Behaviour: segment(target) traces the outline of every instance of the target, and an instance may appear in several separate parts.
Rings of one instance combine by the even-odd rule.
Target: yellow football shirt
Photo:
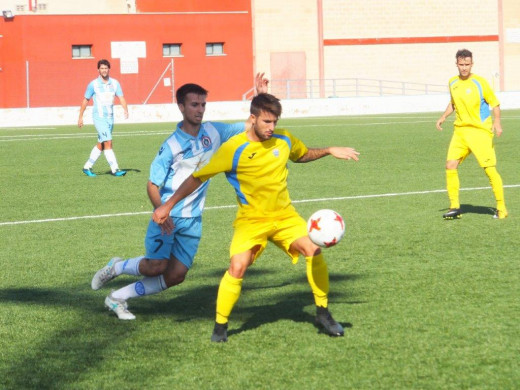
[[[236,135],[223,144],[207,164],[193,175],[203,181],[207,180],[220,172],[225,172],[227,179],[236,192],[239,207],[238,216],[257,217],[275,217],[294,210],[288,193],[287,184],[288,170],[287,166],[288,160],[295,161],[307,153],[308,149],[301,141],[284,129],[276,129],[271,139],[263,142],[254,142],[249,140],[246,132]]]
[[[459,76],[452,77],[449,82],[449,86],[451,97],[451,103],[454,105],[456,113],[456,119],[454,123],[455,129],[463,127],[481,129],[492,132],[492,121],[490,107],[495,107],[500,104],[489,84],[485,79],[477,75],[471,74],[467,80],[461,80]]]

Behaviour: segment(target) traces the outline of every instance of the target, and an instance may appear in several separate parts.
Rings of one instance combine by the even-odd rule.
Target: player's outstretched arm
[[[196,178],[191,174],[181,185],[173,195],[173,196],[164,203],[155,209],[152,218],[157,224],[161,225],[161,229],[170,235],[173,225],[169,217],[170,213],[173,208],[178,202],[186,197],[196,190],[202,183],[201,179]]]
[[[304,163],[316,160],[326,156],[331,155],[338,159],[353,160],[358,161],[360,153],[351,147],[330,147],[326,148],[309,148],[306,154],[295,162]]]
[[[360,161],[358,156],[361,154],[354,149],[355,148],[347,147],[330,147],[329,150],[330,150],[330,154],[336,158],[340,159]]]

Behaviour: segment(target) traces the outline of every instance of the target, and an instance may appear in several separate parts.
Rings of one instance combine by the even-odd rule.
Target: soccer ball
[[[335,211],[328,209],[324,209],[314,212],[308,220],[307,225],[308,233],[311,240],[317,245],[321,247],[330,247],[336,245],[342,238],[345,232],[345,224],[343,218]]]

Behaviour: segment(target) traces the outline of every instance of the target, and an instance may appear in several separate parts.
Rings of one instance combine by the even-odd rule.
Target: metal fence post
[[[175,75],[173,65],[173,57],[172,60],[172,93],[172,103],[175,103]]]

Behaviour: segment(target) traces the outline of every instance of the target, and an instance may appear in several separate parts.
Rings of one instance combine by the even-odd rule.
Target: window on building
[[[169,57],[180,56],[182,55],[181,50],[181,44],[163,44],[163,57]]]
[[[20,5],[16,5],[16,11],[20,12],[24,12],[25,10],[25,5],[24,5],[18,4]]]
[[[72,48],[72,57],[75,58],[91,58],[92,56],[92,45],[73,45]]]
[[[46,11],[47,9],[47,4],[45,3],[38,3],[37,6],[38,11]]]
[[[225,55],[223,47],[225,45],[222,43],[206,43],[206,55],[209,56],[214,56]]]

